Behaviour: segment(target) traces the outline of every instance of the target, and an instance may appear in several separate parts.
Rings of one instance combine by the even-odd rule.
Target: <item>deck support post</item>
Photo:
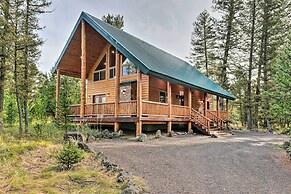
[[[116,48],[115,56],[116,54],[115,59],[116,74],[115,83],[115,115],[114,113],[115,118],[117,118],[119,113],[119,109],[120,95],[120,68],[121,66],[120,61],[122,60],[119,60],[121,55],[119,55],[119,53]],[[117,132],[119,131],[119,124],[118,122],[114,122],[114,131]]]
[[[207,93],[204,93],[204,116],[208,117],[207,116]]]
[[[229,125],[228,118],[229,104],[229,102],[227,98],[226,100],[226,109],[227,117],[226,121],[227,119],[226,125],[226,129],[229,129],[228,123]]]
[[[81,29],[81,65],[81,95],[80,112],[80,118],[83,118],[85,114],[85,110],[86,96],[86,60],[86,37],[85,22],[86,21],[82,20]]]
[[[57,69],[56,82],[56,107],[55,114],[55,118],[57,118],[59,113],[59,105],[60,89],[60,71],[61,70]]]
[[[226,101],[226,106],[227,118],[228,116],[229,106],[229,102],[227,98]]]
[[[139,136],[142,132],[142,123],[141,119],[142,115],[142,74],[140,70],[141,69],[137,69],[137,116],[138,120],[136,124],[136,136]]]
[[[217,104],[216,109],[217,107],[216,114],[217,112],[217,117],[221,116],[220,115],[219,112],[220,114],[220,98],[221,97],[217,96],[217,101],[216,102]],[[220,121],[218,124],[217,122],[219,128],[221,125]]]
[[[192,89],[188,88],[188,101],[189,111],[189,115],[188,130],[188,134],[192,128],[191,116],[192,102],[192,95],[191,90]]]
[[[168,117],[169,119],[167,127],[167,131],[169,134],[172,130],[172,123],[171,119],[172,111],[172,100],[171,83],[169,82],[167,82],[167,94],[168,110]]]

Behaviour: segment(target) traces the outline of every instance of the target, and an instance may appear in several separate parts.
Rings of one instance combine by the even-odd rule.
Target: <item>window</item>
[[[109,79],[114,78],[115,78],[116,74],[116,71],[115,66],[114,68],[110,68],[109,71]]]
[[[110,51],[109,56],[110,54],[109,63],[109,79],[115,78],[116,74],[115,66],[116,64],[116,50],[112,45],[109,50]]]
[[[134,74],[137,72],[136,69],[135,65],[127,58],[123,56],[122,57],[122,76],[126,76]]]
[[[166,93],[161,91],[160,94],[160,103],[166,103],[167,101],[167,94]]]
[[[225,103],[226,105],[226,99],[224,98],[220,98],[220,102],[219,100],[220,106],[220,111],[222,111],[222,112],[226,110]]]
[[[99,81],[107,79],[106,78],[106,55],[104,55],[104,56],[100,62],[97,66],[94,72],[94,76],[93,80],[95,81]]]
[[[93,98],[93,103],[99,104],[102,103],[106,103],[106,95],[104,94],[100,94],[102,95],[94,95]]]

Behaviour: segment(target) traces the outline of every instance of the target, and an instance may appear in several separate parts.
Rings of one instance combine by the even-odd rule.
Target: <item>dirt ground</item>
[[[291,189],[291,161],[287,158],[285,153],[277,148],[285,140],[289,139],[285,136],[264,133],[235,131],[233,135],[226,133],[217,133],[218,138],[214,138],[196,135],[182,135],[171,137],[163,137],[159,139],[152,139],[145,142],[136,142],[128,140],[110,140],[92,143],[89,146],[98,152],[101,151],[111,160],[134,175],[141,177],[147,182],[150,192],[155,194],[160,193],[166,194],[177,193],[253,193],[290,193]]]

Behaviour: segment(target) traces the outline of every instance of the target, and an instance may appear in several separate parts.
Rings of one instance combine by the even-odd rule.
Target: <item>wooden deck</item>
[[[101,123],[109,123],[114,124],[115,122],[122,123],[136,123],[139,121],[149,124],[167,124],[168,122],[177,123],[185,123],[183,124],[191,123],[192,128],[192,124],[199,127],[207,133],[213,129],[221,129],[224,125],[228,118],[228,112],[219,112],[217,115],[217,111],[211,111],[207,110],[205,115],[192,108],[191,109],[187,106],[171,105],[171,114],[169,114],[170,107],[168,103],[161,103],[142,100],[142,105],[141,116],[137,116],[137,101],[132,101],[122,102],[118,103],[119,108],[117,109],[115,107],[115,103],[111,102],[99,104],[85,104],[85,115],[82,119],[80,116],[80,105],[72,105],[72,114],[70,115],[73,119],[74,122]],[[114,110],[118,110],[117,114]]]

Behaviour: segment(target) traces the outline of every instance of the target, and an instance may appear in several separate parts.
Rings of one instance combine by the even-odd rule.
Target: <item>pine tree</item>
[[[24,17],[24,22],[23,26],[24,30],[24,68],[23,72],[24,76],[24,86],[23,84],[24,92],[23,102],[24,110],[25,132],[26,134],[28,131],[28,123],[29,125],[28,116],[28,105],[29,95],[31,91],[31,86],[33,86],[34,79],[38,72],[36,65],[40,55],[39,45],[40,47],[44,42],[38,37],[40,36],[36,33],[43,28],[39,26],[38,16],[41,14],[46,13],[45,9],[50,6],[51,2],[46,0],[25,0]]]
[[[4,104],[4,90],[5,84],[4,84],[8,68],[7,62],[9,57],[9,48],[10,44],[9,43],[9,39],[11,35],[9,29],[9,14],[10,4],[9,0],[4,0],[0,2],[0,27],[1,25],[0,32],[0,38],[1,36],[0,43],[0,131],[3,130],[3,126],[4,122],[3,123],[4,114],[3,116]]]
[[[119,15],[121,14],[116,15],[112,14],[107,14],[105,17],[105,14],[102,18],[103,21],[117,28],[122,30],[124,26],[124,21],[123,16]]]
[[[194,30],[192,33],[191,44],[192,46],[189,59],[191,63],[195,65],[197,69],[201,70],[207,75],[205,76],[209,76],[213,78],[214,72],[210,70],[213,69],[213,68],[215,64],[216,36],[215,28],[216,22],[215,18],[210,16],[210,15],[205,9],[197,18],[196,22],[193,23]]]
[[[255,121],[254,123],[257,128],[261,122],[263,127],[267,127],[270,129],[269,121],[267,113],[270,107],[269,104],[269,99],[266,95],[262,97],[262,92],[267,93],[269,89],[269,82],[271,77],[270,70],[270,61],[276,57],[280,48],[290,37],[290,23],[286,22],[290,15],[290,3],[286,0],[263,0],[259,2],[260,10],[260,14],[261,22],[259,58],[258,67],[258,73],[256,83],[255,110],[254,115]]]
[[[239,30],[238,32],[236,25],[237,25],[237,21],[236,20],[240,10],[241,10],[242,1],[240,0],[213,0],[214,8],[216,11],[222,14],[222,16],[221,20],[219,20],[218,24],[218,28],[220,43],[221,44],[220,49],[222,50],[221,59],[218,75],[219,77],[219,83],[223,88],[228,89],[229,87],[228,72],[230,69],[230,57],[235,57],[230,53],[234,53],[236,52],[231,52],[238,44],[237,42],[239,38],[238,35]]]
[[[61,85],[60,92],[61,90],[58,106],[58,115],[56,119],[55,118],[55,122],[58,128],[63,130],[66,132],[70,130],[70,126],[71,120],[69,116],[70,114],[71,116],[72,111],[70,106],[72,103],[70,96],[71,94],[69,88],[70,87],[69,78],[65,76],[61,78]]]
[[[272,61],[272,66],[271,70],[273,75],[270,81],[272,86],[270,92],[265,94],[270,100],[270,108],[268,111],[269,118],[273,120],[273,123],[277,123],[279,127],[284,128],[289,127],[289,134],[291,131],[290,125],[291,121],[291,89],[290,91],[291,85],[291,47],[290,40],[287,44],[283,44],[287,47]]]

